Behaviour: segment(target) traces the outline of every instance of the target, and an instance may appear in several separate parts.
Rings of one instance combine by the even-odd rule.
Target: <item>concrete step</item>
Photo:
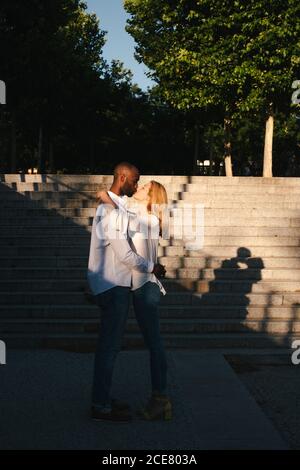
[[[62,182],[67,183],[77,182],[78,183],[82,182],[91,183],[96,183],[104,181],[112,182],[112,175],[81,175],[47,174],[0,174],[0,182],[5,183],[21,183],[25,182],[30,183],[36,182],[35,183],[47,182],[52,183]]]
[[[275,259],[280,257],[293,258],[299,258],[300,254],[300,247],[288,247],[282,246],[278,247],[256,246],[251,248],[228,246],[206,246],[200,250],[184,250],[183,246],[169,246],[163,247],[159,246],[158,253],[158,257],[177,257],[181,263],[185,256],[196,259],[202,267],[201,260],[204,260],[206,267],[210,259],[216,256],[220,257],[224,260],[229,260],[229,262],[234,263],[236,258],[242,252],[250,253],[250,259],[262,257],[262,260],[255,260],[256,266],[258,262],[262,265],[264,257],[272,257]],[[79,239],[67,239],[63,237],[58,240],[46,237],[41,237],[34,239],[25,236],[21,237],[0,237],[0,253],[15,256],[33,255],[60,256],[71,255],[78,256],[89,256],[89,239],[82,241]]]
[[[208,236],[210,235],[204,237],[204,246],[217,246],[221,247],[228,246],[243,247],[247,247],[250,249],[256,246],[271,247],[293,247],[300,247],[300,236],[292,236],[286,237],[270,235],[271,236],[232,236],[228,235],[214,236]],[[184,241],[184,233],[183,235],[183,239],[180,239],[177,233],[178,238],[173,238],[169,240],[168,239],[159,241],[162,247],[167,246],[183,245]]]
[[[300,209],[294,209],[280,208],[276,206],[267,208],[263,206],[254,208],[250,205],[244,208],[242,215],[236,213],[236,207],[227,208],[221,207],[217,208],[213,207],[206,207],[200,202],[200,206],[188,203],[178,200],[176,204],[170,207],[170,213],[171,219],[176,212],[177,219],[187,217],[191,220],[191,226],[196,220],[196,209],[203,207],[205,224],[212,225],[217,225],[214,223],[209,223],[216,220],[223,225],[227,218],[230,224],[235,219],[242,221],[242,224],[248,226],[244,222],[251,217],[255,223],[255,219],[262,219],[267,218],[263,225],[268,226],[273,223],[271,219],[277,219],[278,226],[286,225],[287,219],[289,220],[288,225],[291,220],[299,220],[300,214]],[[41,218],[46,215],[50,217],[63,218],[63,216],[72,218],[76,224],[79,218],[93,217],[97,206],[96,202],[94,207],[89,208],[83,207],[85,201],[81,199],[78,203],[77,209],[49,209],[37,206],[37,201],[35,201],[32,210],[27,208],[22,208],[15,213],[25,222],[28,216],[42,216]],[[14,223],[15,215],[14,211],[2,210],[1,216],[4,222]],[[241,223],[235,223],[236,226],[242,225]],[[87,200],[90,204],[92,200]]]
[[[65,198],[70,199],[81,200],[79,201],[87,200],[91,200],[96,202],[96,195],[97,191],[90,191],[80,192],[76,191],[58,192],[48,191],[50,192],[32,191],[24,191],[4,190],[2,188],[1,195],[1,201],[14,201],[19,200],[36,201],[60,201]]]
[[[109,190],[111,185],[106,183],[92,184],[79,184],[49,183],[33,183],[1,184],[0,182],[0,194],[4,196],[4,197],[11,192],[15,192],[19,195],[26,195],[26,193],[38,193],[46,195],[53,193],[53,194],[57,193],[67,198],[69,193],[77,193],[78,197],[85,195],[95,194],[101,190]],[[169,198],[175,198],[179,192],[182,192],[183,185],[179,184],[169,184],[165,186]],[[139,186],[143,186],[141,182]]]
[[[53,209],[39,208],[36,207],[32,208],[22,208],[10,209],[9,214],[6,209],[4,210],[0,208],[0,219],[4,221],[6,219],[12,219],[16,217],[23,219],[29,217],[33,219],[41,219],[44,217],[55,218],[59,218],[63,217],[67,218],[80,217],[94,217],[96,213],[96,206],[89,208],[57,208]]]
[[[47,210],[51,210],[62,213],[67,209],[76,209],[85,208],[96,209],[98,205],[98,201],[95,194],[90,195],[74,196],[68,194],[68,197],[63,197],[61,192],[56,194],[52,192],[44,196],[40,193],[32,193],[28,196],[15,193],[15,197],[10,193],[6,194],[3,198],[1,193],[0,210],[3,216],[8,215],[8,211],[16,211],[20,212],[29,211],[37,215],[39,211]],[[264,211],[273,212],[278,208],[282,211],[287,210],[292,214],[299,210],[300,204],[298,196],[284,200],[280,198],[277,200],[269,199],[271,200],[250,201],[248,197],[242,200],[236,198],[231,200],[225,197],[215,200],[215,198],[208,196],[204,198],[200,196],[192,200],[185,200],[173,193],[169,193],[168,203],[170,211],[180,207],[198,207],[202,206],[207,211],[227,209],[226,211],[233,211],[241,207],[246,210]],[[133,199],[127,207],[133,206]]]
[[[35,229],[46,227],[51,227],[55,228],[63,225],[65,227],[69,226],[76,228],[77,226],[85,228],[92,226],[93,221],[93,217],[75,217],[71,219],[64,218],[56,214],[52,217],[47,217],[34,219],[30,217],[26,218],[18,219],[14,217],[5,217],[1,222],[1,227],[5,230],[14,229],[17,227],[32,227]],[[295,227],[300,227],[300,218],[282,217],[252,217],[242,217],[234,218],[234,227],[247,227],[250,225],[253,227],[280,227],[284,228]],[[218,227],[229,226],[233,226],[233,217],[215,217],[208,215],[204,215],[203,226]],[[193,227],[194,223],[193,220],[191,224],[185,224],[188,228]],[[171,218],[170,227],[172,228],[174,223]]]
[[[41,237],[34,239],[31,237],[0,237],[0,253],[19,255],[29,254],[54,255],[60,256],[63,255],[73,255],[75,256],[79,254],[88,258],[89,254],[89,239],[83,241],[80,239],[67,239],[63,237],[59,239],[53,239],[46,237]],[[159,256],[184,256],[184,250],[183,246],[168,246],[166,247],[159,247]],[[198,250],[195,254],[199,255]]]
[[[13,229],[19,227],[31,227],[35,228],[42,227],[50,227],[54,228],[59,227],[62,225],[69,226],[84,226],[91,226],[93,221],[93,217],[83,217],[65,218],[56,214],[50,214],[49,212],[49,216],[39,217],[34,218],[30,216],[27,217],[17,218],[11,216],[6,218],[1,221],[1,226],[4,228],[9,228]]]
[[[9,210],[0,208],[0,217],[3,221],[8,220],[12,221],[16,217],[23,219],[27,219],[27,217],[34,218],[33,219],[47,217],[53,218],[55,217],[59,218],[63,217],[67,218],[86,217],[94,217],[96,213],[96,204],[92,207],[88,208],[77,207],[77,208],[59,208],[50,209],[39,207],[26,208],[22,207],[17,207]],[[265,211],[271,212],[271,217],[278,210],[284,210],[280,208],[275,203],[273,208],[266,208],[262,206],[258,208],[252,208],[248,202],[248,206],[244,208],[247,214],[248,210],[252,211],[256,211],[260,213]],[[210,215],[211,211],[223,209],[226,211],[236,209],[236,207],[232,208],[228,208],[221,206],[220,208],[210,207],[205,207],[205,214]],[[292,216],[297,215],[299,218],[300,208],[300,201],[298,209],[286,209],[288,216],[291,210]]]
[[[0,235],[0,239],[7,238],[23,238],[23,234],[29,235],[33,238],[44,238],[48,237],[50,238],[54,237],[56,238],[67,237],[68,239],[81,237],[81,239],[85,238],[90,239],[92,228],[92,226],[84,227],[77,225],[67,224],[63,224],[51,226],[49,221],[49,225],[34,227],[26,226],[22,227],[21,225],[13,227],[2,228]]]
[[[11,193],[13,192],[17,194],[28,193],[56,193],[60,192],[62,193],[71,192],[77,192],[79,196],[82,193],[89,192],[91,191],[96,192],[100,189],[106,189],[111,186],[106,182],[99,182],[99,184],[92,183],[94,184],[77,183],[71,184],[65,183],[61,181],[57,183],[55,182],[51,183],[29,182],[22,183],[18,182],[8,183],[0,183],[0,193],[4,195],[7,193]],[[182,185],[177,185],[174,187],[182,189]]]
[[[0,211],[7,215],[7,211],[10,210],[14,213],[15,210],[26,209],[42,211],[47,210],[69,209],[92,208],[96,209],[97,205],[96,200],[92,199],[92,200],[81,198],[58,198],[54,200],[49,199],[39,200],[31,200],[25,197],[21,199],[4,200],[0,200]]]
[[[33,292],[40,292],[47,293],[54,291],[54,292],[69,293],[69,295],[75,292],[78,294],[85,291],[88,286],[87,278],[71,279],[64,279],[62,284],[61,280],[51,279],[31,279],[25,278],[18,281],[17,285],[14,280],[3,280],[0,285],[0,292],[4,292],[13,294],[17,291],[26,293]],[[188,279],[173,280],[165,279],[162,282],[168,292],[196,292],[198,283]]]
[[[183,268],[192,269],[219,269],[223,268],[242,269],[246,267],[255,269],[289,269],[293,268],[300,269],[300,257],[296,258],[265,258],[262,260],[259,258],[251,258],[247,259],[239,258],[233,260],[218,258],[207,260],[201,257],[159,257],[159,262],[164,265],[167,269],[179,269]],[[87,267],[87,256],[79,256],[77,252],[72,256],[61,253],[59,256],[54,254],[49,256],[41,254],[29,255],[25,251],[20,254],[0,254],[0,266],[4,268],[9,267],[56,267]]]
[[[44,234],[30,236],[30,235],[25,229],[23,236],[21,231],[10,236],[6,235],[7,236],[0,236],[0,243],[6,246],[15,246],[19,248],[26,246],[33,246],[37,247],[39,246],[58,247],[80,247],[84,248],[89,247],[90,239],[90,234],[84,232],[76,237],[72,236],[67,236],[62,232],[60,237],[57,232],[55,237],[45,233]]]
[[[31,183],[27,182],[21,183],[2,183],[0,186],[0,192],[5,192],[13,190],[21,193],[25,191],[34,192],[70,192],[68,191],[77,192],[88,192],[93,191],[97,192],[101,189],[109,189],[109,184],[101,182],[97,183],[66,183],[62,182],[45,183],[41,183],[35,182]]]
[[[218,236],[223,237],[241,237],[241,236],[249,238],[268,237],[287,238],[299,238],[299,228],[295,227],[239,227],[231,226],[233,227],[222,227],[214,226],[216,227],[205,226],[203,229],[203,233],[205,238]],[[25,229],[27,234],[31,234],[34,236],[57,236],[60,234],[77,237],[77,235],[89,233],[90,234],[92,230],[92,226],[84,227],[78,225],[66,224],[62,222],[58,225],[51,225],[49,219],[46,226],[30,226],[27,224],[24,226],[15,224],[15,227],[2,225],[1,236],[5,236],[10,237],[11,235],[15,236],[19,234],[22,236]],[[183,229],[179,230],[178,228],[170,227],[169,233],[169,237],[175,240],[175,236],[179,237],[180,232],[184,238],[188,233],[185,225]],[[191,230],[195,233],[196,228],[192,226]],[[161,239],[161,246],[166,243]]]
[[[204,246],[216,246],[221,247],[230,246],[239,247],[244,246],[250,249],[256,246],[271,247],[300,247],[300,236],[277,236],[273,235],[265,236],[232,236],[228,235],[214,236],[208,235],[204,237]],[[50,233],[46,224],[45,230],[41,231],[27,230],[26,226],[19,225],[17,229],[10,228],[10,232],[1,232],[0,237],[1,242],[10,245],[13,239],[27,243],[31,238],[32,242],[42,239],[48,239],[50,243],[49,246],[57,241],[60,245],[63,236],[64,241],[68,240],[70,243],[79,242],[85,243],[86,240],[90,240],[90,231],[78,230],[77,234],[70,235],[62,230],[61,233],[52,226]],[[160,247],[173,246],[183,246],[185,242],[185,236],[179,237],[179,233],[175,233],[176,237],[160,240]]]
[[[7,211],[0,211],[0,220],[3,230],[9,230],[12,228],[25,227],[37,229],[41,227],[48,226],[54,229],[63,225],[70,230],[71,228],[76,229],[83,226],[90,231],[97,208],[76,208],[70,209],[49,210],[43,209],[19,209],[16,211],[10,210],[8,215]],[[230,224],[220,224],[219,219],[215,219],[208,215],[204,215],[203,224],[205,234],[210,235],[245,235],[249,236],[268,235],[280,236],[297,235],[299,234],[297,219],[291,218],[287,220],[285,218],[277,219],[277,226],[266,226],[266,220],[261,220],[262,224],[257,226],[257,219],[254,220],[255,225],[243,225],[234,220],[234,225]],[[184,212],[177,221],[171,216],[169,220],[169,229],[172,234],[175,229],[178,233],[183,222],[186,229],[182,227],[182,231],[189,229],[195,229],[196,225],[196,220],[192,220],[190,224],[186,224]]]
[[[297,334],[290,334],[288,337],[284,334],[274,334],[271,336],[266,333],[258,333],[253,332],[249,333],[192,333],[188,335],[184,334],[163,334],[163,340],[166,348],[197,349],[219,349],[241,348],[262,349],[272,349],[277,347],[288,348],[293,341],[297,338]],[[5,342],[8,349],[19,348],[37,348],[46,349],[51,348],[90,352],[95,351],[98,335],[94,333],[70,333],[47,333],[43,334],[35,333],[7,333],[1,336]],[[123,349],[145,348],[144,341],[140,333],[127,333],[124,337],[122,344]]]
[[[261,269],[263,267],[267,269],[276,268],[300,268],[300,256],[288,257],[276,257],[264,256],[262,261],[261,257],[256,258],[252,256],[250,258],[239,256],[229,259],[224,257],[210,256],[212,257],[198,256],[189,256],[187,255],[183,257],[175,256],[159,256],[159,262],[169,268],[173,269],[182,268],[213,268],[230,267],[235,268],[239,267],[244,268],[246,263],[248,267]]]
[[[1,199],[11,194],[15,196],[14,200],[21,199],[26,199],[26,196],[40,195],[49,199],[51,198],[64,200],[76,197],[78,199],[92,194],[96,197],[98,190],[109,190],[110,185],[101,183],[98,185],[85,185],[84,187],[68,186],[67,190],[55,191],[53,185],[49,186],[35,185],[27,185],[16,188],[11,188],[0,184],[0,189]],[[172,184],[164,186],[167,192],[169,201],[172,195],[181,200],[183,196],[200,197],[206,201],[215,200],[217,201],[226,200],[234,202],[238,189],[237,187],[225,187],[227,186],[213,187],[209,186],[205,188],[195,187],[192,191],[180,184]],[[277,187],[247,187],[241,186],[242,191],[238,192],[239,200],[246,201],[248,197],[250,201],[264,202],[281,201],[297,201],[298,190],[300,186],[294,187],[285,186]],[[135,200],[129,199],[129,203]]]
[[[290,247],[295,247],[295,254],[299,248],[299,239],[290,237],[285,238],[281,237],[259,237],[250,239],[249,237],[236,237],[238,240],[223,237],[220,239],[217,237],[206,237],[205,241],[204,250],[209,246],[213,248],[215,246],[220,248],[222,252],[226,255],[226,246],[231,246],[238,250],[242,247],[246,247],[254,255],[253,251],[257,247],[273,248],[273,252],[274,256],[280,256]],[[90,237],[85,234],[81,234],[74,238],[62,233],[60,237],[55,234],[35,234],[31,236],[27,231],[23,234],[20,232],[11,236],[0,236],[0,242],[5,243],[7,247],[18,246],[19,249],[26,245],[35,246],[35,242],[40,246],[45,245],[51,247],[76,247],[84,249],[86,253],[88,249]],[[184,255],[184,240],[167,240],[159,251],[159,256],[173,256],[177,255],[182,256]],[[192,251],[198,256],[201,254],[201,250]],[[77,252],[79,255],[83,252]],[[281,252],[280,248],[284,249]],[[188,252],[192,250],[185,250]],[[179,249],[181,246],[182,250]]]
[[[103,182],[112,183],[113,177],[112,175],[61,175],[53,174],[41,175],[25,174],[21,175],[17,174],[11,174],[3,175],[0,175],[0,182],[13,183],[51,183],[78,184],[82,183],[87,184],[97,184]],[[172,183],[186,183],[190,180],[188,176],[170,175],[140,175],[140,182],[147,181],[154,179],[161,181],[165,184]]]
[[[218,280],[250,280],[257,282],[261,280],[279,280],[300,281],[300,269],[279,268],[269,269],[249,268],[245,269],[221,268],[217,269],[207,268],[200,269],[188,268],[180,268],[176,270],[167,270],[166,276],[170,278],[181,278],[213,280],[217,279]]]
[[[204,238],[217,236],[228,237],[235,237],[244,236],[249,238],[266,237],[277,237],[282,238],[289,237],[293,238],[299,236],[299,229],[295,227],[233,227],[213,227],[205,226],[203,229]],[[28,225],[22,226],[21,224],[14,227],[8,226],[1,229],[1,236],[9,237],[18,235],[23,236],[25,231],[33,236],[58,236],[62,234],[65,236],[73,236],[90,234],[92,230],[92,226],[82,227],[78,225],[66,224],[61,223],[60,225],[52,226],[48,220],[48,226],[37,226],[33,227]],[[174,240],[180,235],[185,238],[188,233],[186,228],[181,230],[170,227],[168,236]],[[166,246],[165,238],[160,240],[161,246]],[[195,233],[195,227],[190,228],[191,233]]]
[[[213,185],[208,182],[204,184],[190,184],[184,185],[181,192],[186,195],[190,194],[191,196],[196,195],[206,194],[215,195],[219,195],[223,193],[228,193],[235,194],[241,196],[248,194],[257,195],[270,195],[277,194],[284,195],[295,194],[299,194],[300,188],[299,184],[295,185],[291,185],[279,184],[276,185],[272,184],[267,185],[251,184],[243,184],[227,185],[223,184]]]
[[[174,175],[140,175],[140,182],[149,181],[153,179],[163,184],[174,183],[187,184],[197,184],[202,187],[206,185],[211,186],[219,185],[222,186],[249,186],[300,186],[300,177],[271,177],[273,178],[236,176],[231,177],[221,176],[206,176]],[[35,174],[0,174],[0,182],[5,183],[59,183],[68,184],[72,183],[81,184],[97,184],[101,182],[112,182],[112,175],[65,175],[49,174],[45,175]]]
[[[262,207],[258,208],[246,207],[243,211],[243,217],[256,218],[283,218],[296,219],[300,217],[300,209],[281,209],[274,206],[273,208],[268,208]],[[216,218],[221,218],[230,217],[234,220],[236,216],[236,208],[209,208],[204,208],[204,213],[205,217]],[[68,210],[64,211],[60,214],[56,210],[48,211],[44,210],[42,213],[43,216],[47,214],[55,216],[60,215],[65,215],[65,217],[71,217],[75,219],[80,218],[80,215],[75,215],[73,211]],[[186,206],[184,201],[178,201],[176,205],[176,209],[181,209],[182,217],[184,217],[184,208],[189,209],[189,208],[193,209],[193,206]],[[84,210],[82,215],[82,208],[80,212],[82,218],[89,217],[93,217],[95,213],[92,209]],[[13,212],[12,214],[4,212],[5,219],[10,223],[14,223]],[[24,222],[27,220],[26,213],[26,209],[19,214]],[[195,216],[193,212],[192,212],[193,219]],[[33,213],[28,215],[34,215]]]
[[[154,179],[163,183],[172,182],[179,182],[185,184],[192,184],[197,183],[203,185],[203,184],[216,185],[244,185],[275,186],[280,185],[289,186],[300,185],[300,177],[275,177],[269,178],[257,176],[255,177],[235,176],[231,177],[221,176],[202,176],[180,175],[142,175],[140,177],[140,181],[149,180]],[[0,174],[0,182],[61,182],[65,183],[74,182],[97,183],[103,181],[112,181],[112,174],[93,175],[63,174],[20,174]]]
[[[32,208],[24,208],[20,207],[17,209],[0,209],[0,215],[1,225],[16,225],[16,218],[19,223],[30,225],[29,220],[36,225],[44,225],[49,223],[54,224],[56,220],[59,226],[65,220],[72,221],[74,218],[74,224],[76,224],[78,218],[87,219],[89,225],[91,220],[92,220],[96,213],[96,206],[90,207],[64,208],[55,208],[49,209],[36,206]]]
[[[299,200],[300,186],[294,187],[272,187],[268,188],[264,187],[245,187],[241,186],[239,189],[231,187],[209,187],[191,191],[188,189],[177,191],[177,187],[166,188],[169,203],[174,203],[177,201],[188,204],[193,202],[202,203],[206,206],[227,207],[235,206],[239,203],[244,206],[254,206],[261,207],[268,206],[276,208],[279,205],[295,204],[299,209]],[[62,193],[63,198],[68,198],[67,193]],[[129,198],[129,203],[134,200]]]
[[[250,280],[254,281],[267,280],[281,280],[296,281],[300,280],[300,269],[280,268],[266,269],[262,267],[249,268],[245,269],[239,268],[226,267],[224,268],[189,268],[167,269],[167,277],[171,277],[178,276],[178,278],[184,278],[202,280]],[[24,266],[20,267],[16,266],[4,268],[1,269],[0,274],[1,279],[10,278],[16,276],[16,279],[22,279],[22,273],[26,278],[29,276],[39,277],[52,279],[57,276],[61,279],[67,277],[70,272],[72,278],[78,275],[78,277],[85,276],[87,269],[87,265],[80,267],[65,267],[57,265],[55,266],[44,266],[40,265],[35,267],[31,266]]]
[[[253,208],[251,206],[243,209],[243,217],[263,218],[300,218],[300,209],[277,209],[276,207],[272,208]],[[230,217],[234,220],[236,216],[236,208],[205,208],[204,212],[207,217],[221,218]],[[176,205],[177,208],[189,208],[185,201],[179,200]],[[201,204],[201,200],[195,202],[197,202]]]
[[[253,208],[258,210],[266,208],[267,209],[277,209],[275,208],[286,209],[299,210],[299,195],[290,195],[286,196],[282,195],[271,195],[263,196],[254,195],[236,196],[223,193],[216,197],[216,196],[209,194],[192,195],[188,193],[177,193],[174,198],[170,192],[169,200],[169,204],[177,205],[181,203],[185,205],[192,204],[202,204],[206,208],[218,208],[235,209],[241,207],[246,208]]]
[[[169,264],[166,257],[158,260],[166,267],[168,273],[178,272],[180,274],[184,272],[193,277],[189,279],[206,279],[202,283],[201,289],[212,288],[211,282],[206,280],[214,280],[214,289],[218,285],[216,279],[222,286],[226,279],[232,279],[236,282],[242,279],[260,279],[266,276],[266,278],[276,282],[283,282],[286,287],[287,273],[291,271],[291,275],[297,277],[300,270],[299,266],[292,270],[291,266],[282,267],[278,266],[270,266],[269,270],[267,266],[256,264],[253,259],[253,264],[250,264],[250,268],[244,269],[229,263],[229,266],[217,267],[212,268],[205,265],[205,260],[198,264],[198,268],[196,263],[190,263],[187,261],[194,261],[195,258],[186,259],[178,261],[178,266],[174,266],[176,263]],[[14,257],[0,258],[1,267],[7,269],[24,268],[28,269],[65,268],[76,268],[87,269],[87,257],[65,257],[61,256],[51,257],[36,256],[34,257],[26,256],[24,257]],[[290,288],[298,288],[297,284],[298,280],[291,281]],[[282,269],[282,279],[279,278]],[[227,262],[223,260],[223,265]],[[49,271],[49,276],[53,273]],[[243,284],[247,285],[246,280]]]
[[[227,259],[242,256],[255,258],[260,257],[264,259],[266,257],[272,257],[276,258],[281,257],[298,257],[300,253],[300,249],[298,247],[282,246],[278,247],[268,246],[256,246],[249,249],[249,247],[241,246],[238,248],[231,246],[210,246],[206,243],[203,248],[198,250],[190,250],[183,252],[186,254],[187,252],[189,256],[197,258],[202,257],[208,260],[209,259],[218,256]],[[182,247],[175,247],[168,247],[173,249],[174,254],[164,253],[163,247],[159,247],[160,256],[182,256],[179,251]],[[178,250],[178,253],[174,250]]]
[[[17,243],[17,239],[13,239],[7,246],[0,246],[0,257],[5,256],[14,257],[18,257],[29,256],[33,258],[40,255],[41,257],[45,256],[52,257],[62,257],[64,256],[75,257],[79,255],[86,258],[86,265],[88,260],[89,252],[89,244],[88,242],[84,244],[68,246],[59,246],[59,244],[56,246],[51,246],[47,245],[46,239],[37,245],[32,244]]]
[[[299,281],[281,280],[260,281],[254,284],[252,280],[194,280],[185,278],[176,280],[165,279],[163,282],[168,292],[184,290],[201,293],[213,292],[226,293],[232,292],[237,293],[261,293],[296,292],[300,291],[299,285]],[[29,279],[14,281],[5,279],[1,281],[0,292],[11,292],[22,291],[20,292],[41,291],[47,292],[51,291],[74,292],[83,291],[85,288],[85,282],[81,279],[64,279],[63,284],[60,280],[44,279]]]
[[[287,335],[300,333],[300,321],[293,321],[293,322],[282,320],[269,320],[267,324],[263,321],[258,320],[222,319],[200,319],[196,318],[190,319],[178,319],[162,318],[160,321],[160,329],[161,333],[177,334],[212,333],[248,333],[250,332]],[[97,333],[101,322],[97,319],[56,319],[54,322],[53,319],[0,319],[0,331],[2,336],[8,333],[36,333],[40,334],[51,333]],[[129,318],[126,324],[126,333],[138,333],[140,330],[136,320]]]
[[[297,198],[300,193],[300,187],[272,187],[268,188],[264,187],[220,187],[206,187],[192,191],[188,189],[183,189],[181,185],[170,185],[165,187],[170,202],[177,199],[184,203],[193,202],[208,202],[215,200],[220,203],[221,199],[234,202],[234,195],[239,198],[242,202],[246,202],[249,196],[249,202],[256,202],[261,206],[265,203],[274,201],[274,206],[276,202],[297,202]],[[109,189],[109,185],[105,184],[79,186],[81,187],[57,185],[28,184],[16,187],[9,187],[0,184],[0,192],[2,201],[8,201],[24,200],[33,201],[63,201],[67,199],[76,199],[77,201],[89,199],[96,201],[98,191]]]
[[[235,199],[235,201],[227,200],[223,199],[219,201],[216,201],[211,198],[206,198],[209,200],[205,200],[204,198],[200,197],[194,201],[185,201],[185,204],[195,203],[199,203],[203,204],[205,208],[226,209],[241,209],[239,208],[248,209],[249,207],[259,210],[265,208],[270,209],[274,209],[278,208],[282,210],[284,209],[293,210],[299,210],[300,208],[299,198],[298,196],[293,200],[283,201],[281,200],[277,202],[275,201],[269,202],[261,201],[257,202],[253,201],[248,201],[246,200],[242,201]],[[181,200],[177,198],[172,198],[171,203],[177,203]]]
[[[240,268],[245,267],[246,263],[248,267],[261,269],[262,267],[266,269],[275,268],[293,268],[300,269],[300,256],[291,258],[277,257],[266,257],[262,260],[254,257],[248,258],[238,257],[231,260],[217,257],[207,259],[203,257],[188,257],[190,256],[181,257],[175,256],[171,257],[161,256],[157,260],[167,268],[165,269],[192,268],[202,269],[207,268],[218,269],[223,267]],[[0,254],[0,265],[3,267],[27,267],[30,262],[30,266],[41,266],[41,262],[49,266],[61,266],[68,267],[72,266],[81,267],[86,267],[87,263],[87,255],[81,256],[76,250],[70,255],[62,252],[57,254],[53,249],[52,253],[27,254],[25,250],[19,253],[6,253],[3,249],[3,253]]]
[[[224,305],[220,304],[212,305],[165,305],[163,304],[159,306],[160,318],[187,319],[217,319],[260,320],[266,324],[270,320],[282,320],[291,322],[300,320],[300,304],[292,305],[233,305]],[[98,306],[88,303],[81,305],[73,303],[64,305],[50,303],[52,304],[44,304],[28,305],[24,304],[4,305],[0,305],[0,318],[11,320],[26,318],[31,319],[68,319],[85,319],[87,318],[100,320],[101,315]],[[129,318],[136,318],[132,305],[129,310]]]
[[[262,194],[263,198],[267,195],[284,195],[289,196],[290,194],[295,195],[300,193],[300,185],[291,186],[277,185],[231,185],[191,184],[186,185],[181,183],[172,183],[163,184],[168,194],[176,194],[180,193],[187,200],[204,195],[219,195],[229,193],[244,197],[249,194],[258,196]],[[80,195],[86,193],[96,192],[102,189],[106,190],[110,188],[110,183],[105,182],[93,183],[89,184],[83,183],[67,183],[59,182],[57,183],[0,183],[0,193],[3,195],[13,192],[20,194],[28,192],[43,193],[49,192],[63,193],[76,192]],[[145,179],[145,181],[140,181],[139,186],[151,180]]]
[[[291,202],[299,204],[299,194],[294,192],[293,188],[290,188],[290,192],[286,193],[274,192],[274,194],[270,194],[265,192],[264,188],[260,188],[260,192],[250,192],[238,194],[238,202],[237,197],[235,190],[230,191],[224,188],[223,192],[219,191],[218,192],[211,188],[206,191],[191,191],[187,190],[176,192],[176,199],[181,200],[197,198],[206,205],[208,203],[212,203],[219,204],[225,201],[227,204],[240,202],[244,204],[245,203],[249,205],[254,203],[263,206],[268,203],[274,206],[281,203],[287,203]]]
[[[111,174],[100,175],[56,174],[0,174],[0,182],[5,182],[9,183],[16,182],[34,182],[51,183],[55,182],[70,183],[98,183],[104,181],[112,182],[113,178]],[[186,183],[191,181],[191,177],[182,175],[140,175],[140,181],[146,180],[157,179],[165,183],[170,182],[179,182]],[[203,177],[195,177],[197,181],[203,180]],[[227,178],[223,178],[225,182]]]
[[[97,205],[97,201],[93,199],[78,198],[68,199],[67,198],[55,201],[50,199],[37,201],[26,198],[22,200],[4,200],[0,201],[0,207],[1,217],[6,217],[10,210],[14,215],[16,210],[21,211],[23,209],[34,211],[53,210],[60,214],[62,210],[71,209],[75,209],[75,210],[88,208],[96,210]],[[218,200],[208,197],[205,199],[202,198],[198,201],[203,204],[205,208],[216,208],[220,209],[224,208],[228,209],[249,208],[249,207],[258,209],[265,208],[271,209],[273,208],[299,210],[300,208],[300,201],[298,195],[295,199],[284,201],[280,199],[277,201],[270,200],[262,201],[250,201],[246,198],[244,202],[236,199],[232,200],[225,198],[221,198]],[[172,197],[169,202],[170,208],[173,203],[173,200],[177,201],[176,197]]]
[[[293,293],[289,292],[282,292],[278,293],[268,292],[257,293],[233,292],[220,292],[196,293],[195,292],[169,292],[168,295],[162,297],[161,301],[163,305],[226,305],[228,306],[233,305],[246,306],[250,304],[257,305],[266,305],[264,306],[276,305],[293,306],[300,303],[300,292]],[[17,291],[12,293],[1,292],[0,304],[4,306],[6,305],[23,304],[29,305],[48,304],[46,305],[61,304],[65,305],[73,303],[84,305],[87,303],[82,292],[38,292],[21,292]]]

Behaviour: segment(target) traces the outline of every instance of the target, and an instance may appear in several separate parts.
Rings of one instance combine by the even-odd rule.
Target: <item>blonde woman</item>
[[[153,273],[143,273],[132,270],[132,286],[133,304],[137,321],[150,354],[150,362],[152,393],[147,405],[137,412],[140,417],[147,420],[162,419],[171,419],[172,405],[167,393],[167,362],[165,348],[160,334],[159,307],[161,296],[166,294],[164,287]],[[162,232],[162,219],[163,209],[168,203],[166,190],[163,185],[155,181],[150,181],[135,192],[132,198],[134,202],[127,205],[128,211],[132,214],[129,225],[129,235],[136,253],[149,261],[157,262],[159,237]],[[116,206],[110,192],[100,191],[98,195],[100,201]]]

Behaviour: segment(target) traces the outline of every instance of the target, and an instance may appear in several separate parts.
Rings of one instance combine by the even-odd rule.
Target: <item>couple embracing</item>
[[[88,279],[90,288],[101,311],[101,325],[95,357],[92,397],[92,419],[121,422],[131,421],[132,417],[129,405],[111,396],[112,379],[115,360],[120,349],[128,315],[130,300],[132,296],[135,315],[149,353],[152,391],[148,403],[136,413],[145,420],[164,419],[171,419],[171,411],[172,405],[167,393],[167,364],[166,353],[160,333],[158,308],[161,296],[167,294],[159,279],[165,275],[165,267],[157,263],[158,243],[162,228],[162,207],[168,204],[166,189],[159,182],[151,181],[138,189],[139,171],[135,166],[125,161],[115,166],[113,182],[109,192],[101,191],[99,195],[98,207],[93,221],[88,268]],[[129,203],[131,196],[135,205]]]

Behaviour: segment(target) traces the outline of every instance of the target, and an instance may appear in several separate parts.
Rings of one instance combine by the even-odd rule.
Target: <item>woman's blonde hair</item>
[[[166,190],[164,186],[160,183],[156,181],[152,180],[150,181],[151,185],[148,193],[149,201],[147,207],[148,213],[152,213],[158,217],[159,221],[160,231],[160,236],[162,233],[163,211],[165,207],[166,207],[168,203],[168,199]]]

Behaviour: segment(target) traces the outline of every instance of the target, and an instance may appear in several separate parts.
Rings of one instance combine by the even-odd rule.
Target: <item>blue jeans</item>
[[[162,339],[160,334],[159,313],[159,306],[161,295],[159,287],[156,283],[149,281],[139,288],[133,291],[133,302],[136,318],[144,339],[146,345],[149,350],[150,356],[150,364],[151,376],[152,392],[158,392],[162,394],[166,394],[167,382],[167,364],[166,355]]]
[[[122,339],[124,332],[128,315],[130,296],[130,287],[125,287],[117,286],[95,296],[98,305],[101,309],[101,325],[95,357],[93,386],[92,397],[92,401],[94,405],[105,408],[111,406],[111,398],[110,393],[114,366],[116,357],[122,346]]]

